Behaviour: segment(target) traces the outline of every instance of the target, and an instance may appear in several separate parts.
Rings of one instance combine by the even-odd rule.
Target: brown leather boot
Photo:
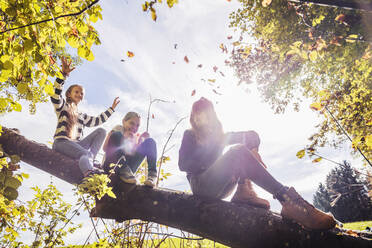
[[[282,209],[281,214],[284,218],[287,218],[292,220],[303,226],[304,228],[314,230],[327,230],[336,226],[336,222],[332,215],[323,212],[317,209],[312,205],[306,201],[297,193],[293,187],[291,187],[283,193],[279,199],[281,198]]]
[[[231,201],[237,203],[241,203],[251,205],[257,207],[266,209],[270,209],[270,205],[269,201],[266,200],[258,197],[254,190],[251,182],[249,179],[245,179],[243,184],[238,184],[238,187]]]

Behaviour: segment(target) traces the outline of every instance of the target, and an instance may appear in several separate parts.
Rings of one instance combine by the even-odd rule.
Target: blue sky
[[[238,3],[223,0],[181,1],[171,9],[164,6],[158,8],[158,21],[153,23],[150,14],[142,12],[141,5],[142,1],[121,1],[107,0],[100,3],[103,9],[103,21],[99,21],[95,26],[99,32],[102,44],[93,48],[95,59],[92,63],[86,61],[72,72],[66,84],[80,83],[84,86],[86,96],[79,109],[90,114],[98,114],[111,105],[114,97],[119,96],[121,101],[114,115],[103,126],[107,131],[120,122],[127,111],[138,111],[142,117],[141,132],[146,128],[146,115],[150,93],[153,98],[168,100],[172,103],[154,103],[151,110],[155,117],[151,120],[149,133],[157,140],[159,155],[170,131],[181,117],[188,116],[193,102],[203,96],[212,100],[223,124],[225,131],[255,130],[260,134],[261,140],[260,153],[271,174],[284,184],[294,186],[308,201],[312,202],[312,196],[320,182],[324,181],[326,174],[334,165],[325,161],[313,165],[308,157],[300,160],[294,155],[307,144],[307,139],[315,130],[315,124],[320,121],[320,116],[309,109],[310,102],[304,101],[300,112],[287,111],[285,115],[275,115],[268,105],[261,100],[254,87],[238,86],[232,70],[223,64],[228,55],[222,53],[219,46],[222,42],[228,46],[240,36],[228,27],[228,14],[238,8]],[[36,115],[29,115],[25,104],[22,113],[9,113],[1,121],[5,127],[18,127],[24,136],[44,144],[52,140],[56,124],[56,118],[51,102],[39,104]],[[171,159],[163,168],[173,175],[160,186],[180,190],[189,190],[185,174],[177,170],[178,151],[184,130],[190,126],[187,119],[179,125],[169,144],[172,148],[167,154]],[[31,198],[29,186],[45,187],[51,180],[50,175],[23,163],[21,171],[31,174],[30,179],[25,181],[20,191],[20,200],[27,200]],[[340,162],[345,159],[351,160],[356,166],[361,160],[352,160],[348,144],[338,151],[328,148],[322,149],[321,153],[330,159]],[[84,223],[84,228],[76,235],[69,237],[70,242],[83,243],[92,228],[87,214],[82,214],[78,220]],[[72,186],[56,178],[52,179],[64,196],[65,201],[73,202]],[[257,187],[259,194],[271,201],[273,211],[280,211],[280,205],[268,194]],[[129,49],[136,55],[132,58],[127,58],[126,54]],[[217,66],[226,76],[212,70],[213,66]],[[216,83],[206,83],[207,79],[216,79]],[[95,129],[85,128],[85,135]],[[214,94],[213,89],[218,90],[222,95]],[[184,61],[185,55],[189,60],[189,64]],[[230,35],[234,36],[230,41],[226,38]],[[191,97],[192,90],[197,92]],[[199,63],[204,66],[198,68]]]

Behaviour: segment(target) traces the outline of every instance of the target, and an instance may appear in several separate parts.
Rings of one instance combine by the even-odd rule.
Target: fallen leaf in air
[[[202,68],[202,64],[200,64],[196,67],[201,68]]]
[[[232,36],[228,36],[227,39],[232,39]]]
[[[216,79],[208,79],[209,82],[215,83]]]
[[[188,63],[189,63],[189,60],[187,56],[185,56],[184,59],[185,62]]]
[[[125,60],[123,59],[119,60],[122,62],[125,62]]]
[[[218,67],[217,66],[213,66],[213,70],[215,73],[218,69]]]
[[[221,76],[225,77],[224,73],[220,71],[218,72],[222,75]]]
[[[130,51],[127,51],[127,56],[130,58],[134,56],[134,53]]]
[[[196,92],[196,90],[194,89],[191,94],[191,96],[194,96]]]
[[[153,113],[152,115],[152,119],[156,118],[155,117]]]
[[[222,95],[222,94],[218,92],[214,89],[212,91],[216,94],[221,95]]]
[[[177,49],[177,45],[179,44],[174,44],[174,49]]]

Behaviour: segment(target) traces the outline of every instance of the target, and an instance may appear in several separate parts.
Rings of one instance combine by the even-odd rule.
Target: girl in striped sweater
[[[83,129],[85,126],[92,127],[100,125],[109,118],[120,101],[118,97],[115,98],[111,107],[97,117],[93,117],[78,111],[77,106],[83,98],[84,94],[83,86],[75,84],[70,86],[65,93],[66,98],[62,98],[62,90],[64,83],[63,79],[57,78],[54,85],[55,91],[51,98],[58,120],[57,126],[54,137],[53,149],[74,159],[79,159],[79,167],[84,176],[84,177],[103,172],[93,166],[93,161],[101,146],[105,138],[106,132],[103,128],[98,128],[86,137],[82,139]],[[62,74],[65,79],[71,71],[75,69],[66,59],[62,57]]]

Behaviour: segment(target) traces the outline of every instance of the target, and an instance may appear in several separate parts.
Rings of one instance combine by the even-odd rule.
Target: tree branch
[[[39,21],[25,25],[12,28],[10,28],[0,32],[0,34],[2,34],[11,31],[35,25],[51,21],[54,21],[60,18],[65,17],[73,16],[77,16],[81,14],[99,2],[99,0],[94,0],[93,2],[86,7],[79,11],[74,13],[66,14],[53,18],[53,17],[51,18]]]

